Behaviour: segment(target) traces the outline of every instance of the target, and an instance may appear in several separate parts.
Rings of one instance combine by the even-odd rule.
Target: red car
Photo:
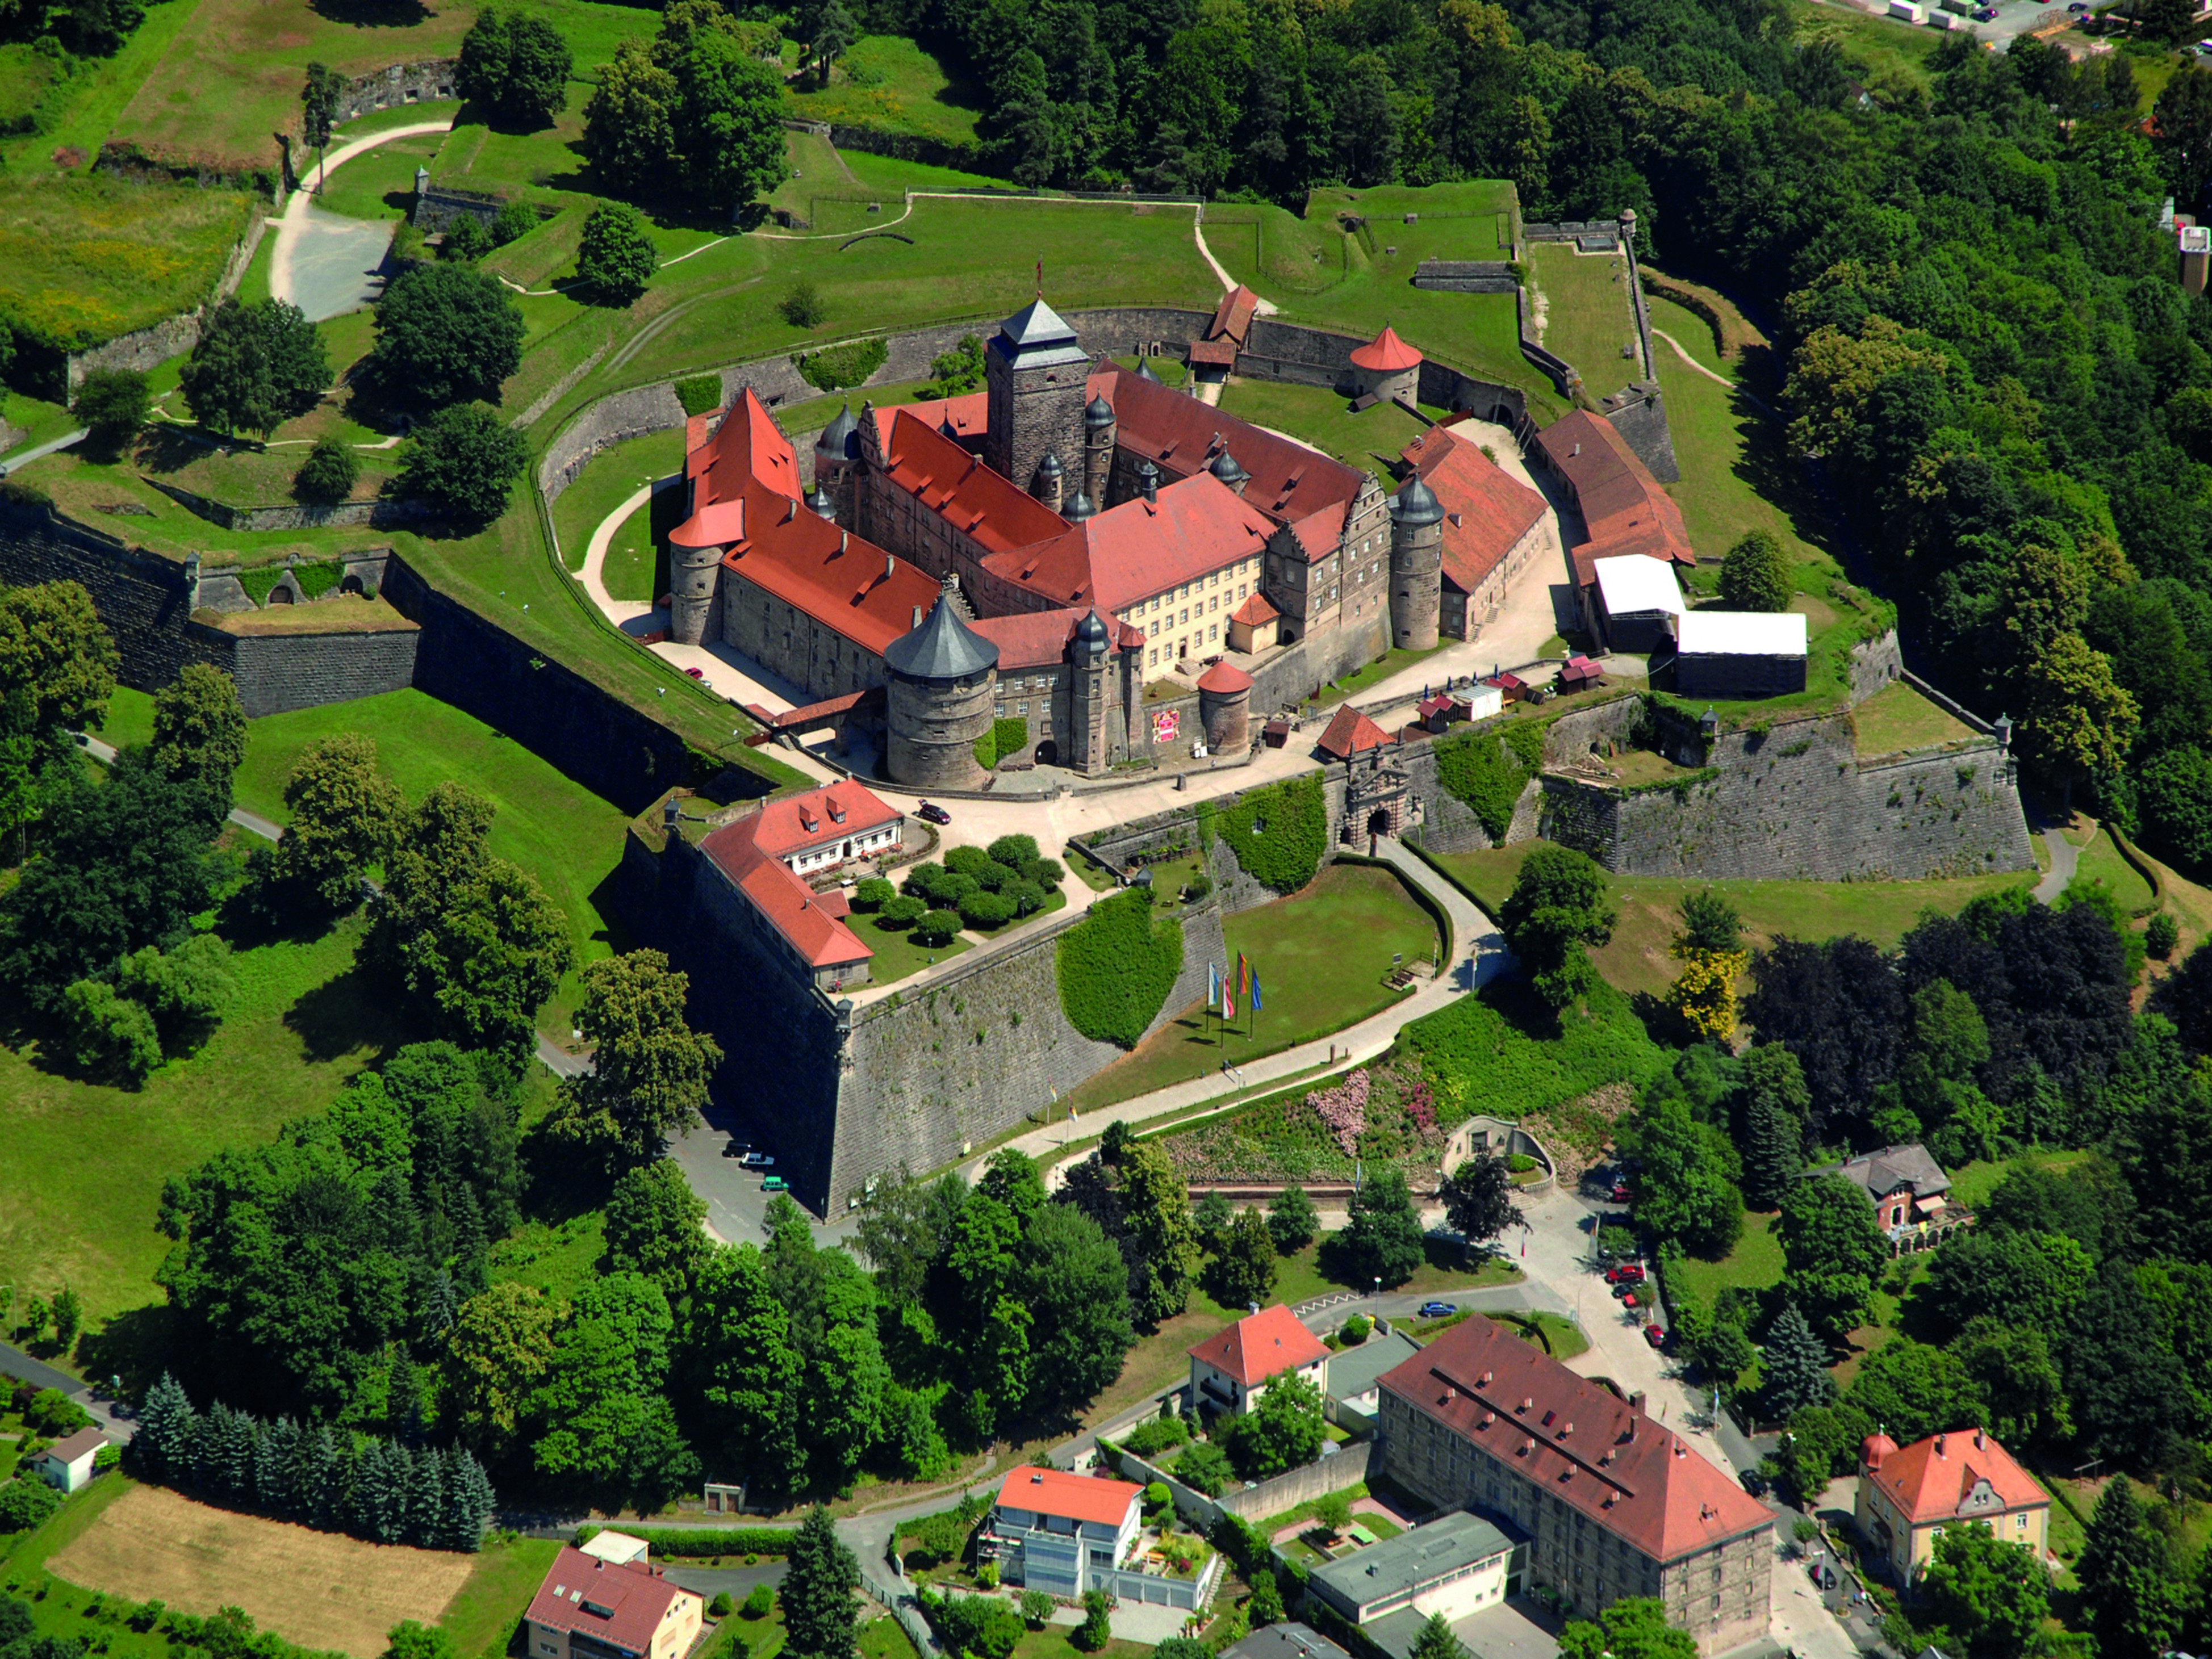
[[[1607,1270],[1605,1278],[1609,1284],[1639,1284],[1646,1279],[1646,1269],[1639,1263],[1624,1263]]]
[[[1620,1203],[1629,1202],[1632,1197],[1629,1184],[1624,1181],[1615,1183],[1611,1190],[1610,1201]]]
[[[930,823],[940,825],[950,824],[950,815],[943,809],[924,799],[916,807],[916,816]]]
[[[1667,1340],[1667,1332],[1662,1328],[1655,1324],[1644,1327],[1644,1334],[1649,1345],[1655,1350],[1662,1348]]]
[[[703,680],[703,671],[696,667],[687,667],[683,671],[687,676],[696,680]]]

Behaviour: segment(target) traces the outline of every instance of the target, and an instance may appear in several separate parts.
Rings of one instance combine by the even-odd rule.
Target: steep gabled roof
[[[1876,1199],[1903,1187],[1909,1187],[1917,1198],[1947,1193],[1951,1186],[1948,1176],[1921,1143],[1891,1146],[1808,1172],[1810,1176],[1838,1175],[1861,1186]]]
[[[1059,516],[920,417],[915,408],[902,408],[893,417],[884,455],[890,480],[989,553],[1030,546],[1060,534],[1066,526]]]
[[[1442,560],[1445,579],[1463,592],[1474,592],[1522,539],[1541,520],[1548,507],[1542,496],[1505,472],[1473,441],[1440,427],[1427,429],[1407,447],[1401,456],[1432,489],[1445,510]]]
[[[1336,759],[1348,759],[1357,754],[1397,743],[1398,739],[1347,703],[1338,711],[1319,740],[1319,748]]]
[[[1258,306],[1258,295],[1240,283],[1224,296],[1207,327],[1206,337],[1210,340],[1227,339],[1241,348],[1247,337]]]
[[[1263,551],[1273,525],[1210,473],[1203,471],[1158,489],[1156,501],[1134,498],[1080,522],[1048,542],[985,558],[985,568],[1010,582],[1065,605],[1099,605],[1114,611]]]
[[[701,842],[701,849],[811,967],[827,968],[860,964],[872,957],[873,951],[817,897],[808,884],[757,840],[763,816],[755,812],[712,832]]]
[[[695,481],[695,506],[734,498],[746,482],[757,483],[782,497],[798,501],[803,495],[795,452],[757,396],[748,386],[728,410],[710,440],[695,439],[712,417],[696,417],[687,424],[686,475]]]
[[[1280,614],[1260,592],[1255,591],[1232,615],[1231,621],[1249,626],[1259,626],[1278,618]]]
[[[836,836],[863,833],[898,820],[902,815],[857,782],[845,781],[795,795],[769,799],[757,811],[751,840],[763,851],[780,858]]]
[[[676,1601],[689,1593],[664,1579],[644,1561],[612,1563],[563,1545],[528,1607],[527,1620],[547,1628],[582,1634],[628,1654],[644,1655]]]
[[[1276,1375],[1328,1359],[1329,1350],[1284,1305],[1279,1304],[1239,1321],[1226,1330],[1188,1350],[1189,1356],[1216,1369],[1247,1389],[1264,1382]]]
[[[1553,465],[1572,483],[1591,545],[1605,556],[1643,552],[1690,566],[1697,562],[1678,507],[1610,422],[1584,410],[1576,410],[1539,434],[1538,441]]]
[[[1585,1379],[1479,1314],[1442,1333],[1426,1349],[1381,1379],[1382,1390],[1512,1468],[1526,1480],[1662,1564],[1773,1525],[1773,1514],[1675,1435],[1600,1384]]]

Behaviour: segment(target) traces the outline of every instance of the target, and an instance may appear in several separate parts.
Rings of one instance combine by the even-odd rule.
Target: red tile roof
[[[1697,562],[1678,507],[1608,421],[1578,410],[1540,433],[1539,442],[1553,465],[1573,485],[1595,558],[1642,552],[1689,566]]]
[[[1188,1350],[1189,1356],[1206,1364],[1247,1388],[1261,1384],[1278,1374],[1326,1360],[1329,1351],[1280,1303],[1243,1319],[1216,1336]]]
[[[727,411],[710,441],[702,434],[712,416],[695,417],[687,423],[687,476],[696,482],[694,506],[734,499],[744,481],[757,482],[782,497],[795,500],[803,495],[795,452],[757,396],[748,386]]]
[[[1236,341],[1225,338],[1217,339],[1203,339],[1192,342],[1188,348],[1188,361],[1194,364],[1233,367],[1237,361],[1240,348]]]
[[[1086,391],[1105,397],[1116,412],[1116,446],[1156,462],[1168,477],[1188,476],[1203,470],[1218,452],[1222,440],[1250,477],[1242,499],[1276,523],[1291,523],[1334,507],[1336,531],[1341,531],[1344,507],[1359,492],[1363,477],[1358,471],[1285,437],[1264,430],[1182,392],[1108,364],[1093,370]]]
[[[1231,621],[1250,626],[1258,626],[1278,618],[1280,613],[1257,591],[1232,614]]]
[[[1093,604],[1115,611],[1262,552],[1274,526],[1209,472],[1201,471],[1158,489],[1156,501],[1135,498],[1094,515],[1043,544],[985,557],[986,568],[1012,582],[1065,605],[1087,608]]]
[[[1000,1506],[1120,1528],[1133,1504],[1141,1498],[1144,1488],[1125,1480],[1031,1466],[1019,1466],[1009,1471],[996,1500]]]
[[[908,408],[900,410],[891,422],[884,454],[890,479],[989,553],[1030,546],[1061,533],[1066,521]]]
[[[911,629],[917,608],[926,615],[941,592],[941,585],[918,568],[802,508],[791,520],[766,523],[755,516],[756,533],[724,556],[723,566],[876,655]]]
[[[953,436],[963,441],[981,439],[988,428],[988,392],[981,390],[944,399],[930,400],[865,411],[862,418],[874,421],[878,444],[887,448],[890,435],[896,414],[908,412],[938,431],[948,422],[954,429]]]
[[[1231,290],[1220,301],[1206,331],[1208,341],[1226,338],[1241,347],[1246,340],[1258,306],[1258,296],[1248,288],[1240,284]]]
[[[643,1655],[677,1601],[689,1593],[665,1580],[643,1561],[619,1564],[607,1562],[564,1545],[527,1609],[527,1620],[548,1628],[584,1634],[630,1654]]]
[[[1353,366],[1373,372],[1394,372],[1417,368],[1424,360],[1422,355],[1397,335],[1387,324],[1373,341],[1352,351],[1348,356]]]
[[[870,959],[873,953],[844,923],[821,904],[806,883],[754,839],[763,815],[755,812],[710,833],[701,843],[702,850],[811,967],[823,968],[857,964]]]
[[[1348,501],[1332,504],[1289,524],[1297,550],[1310,564],[1325,558],[1336,550],[1341,541],[1348,513]]]
[[[1472,594],[1548,510],[1545,499],[1501,469],[1475,442],[1440,427],[1427,429],[1406,447],[1401,457],[1427,484],[1446,510],[1442,550],[1444,577],[1462,592]]]
[[[1992,1437],[1978,1429],[1937,1435],[1881,1455],[1879,1465],[1866,1474],[1914,1524],[1942,1521],[1968,1511],[1968,1502],[1984,1481],[2007,1510],[2050,1504],[2050,1496]]]
[[[1441,1334],[1423,1352],[1384,1375],[1380,1389],[1492,1455],[1592,1521],[1662,1564],[1773,1524],[1774,1515],[1679,1437],[1597,1383],[1585,1379],[1479,1314]]]
[[[1398,739],[1348,704],[1340,708],[1319,740],[1319,746],[1326,753],[1340,759],[1347,759],[1358,753],[1396,743]]]
[[[861,833],[899,820],[902,815],[858,783],[846,781],[792,796],[770,799],[753,814],[752,842],[761,851],[781,858],[842,836]]]
[[[1249,691],[1254,684],[1251,675],[1224,659],[1213,666],[1197,681],[1197,690],[1223,696]]]

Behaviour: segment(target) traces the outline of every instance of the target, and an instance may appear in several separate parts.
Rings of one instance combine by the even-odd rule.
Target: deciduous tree
[[[211,809],[227,817],[231,806],[233,778],[247,753],[247,726],[235,684],[229,675],[209,665],[191,662],[155,695],[151,746],[153,763],[170,779],[200,784],[212,797]]]
[[[1302,1186],[1294,1183],[1285,1186],[1269,1207],[1268,1227],[1279,1254],[1293,1255],[1312,1242],[1318,1230],[1317,1212]]]
[[[672,1299],[684,1296],[709,1246],[702,1225],[708,1210],[705,1200],[694,1193],[680,1166],[663,1158],[633,1167],[617,1181],[607,1201],[605,1229],[610,1263],[618,1271],[636,1271],[656,1281]]]
[[[78,387],[73,404],[73,412],[85,426],[94,449],[111,457],[121,452],[138,433],[149,417],[152,404],[145,376],[134,369],[90,370]]]
[[[1511,1173],[1506,1161],[1484,1146],[1457,1166],[1445,1180],[1440,1194],[1449,1222],[1470,1247],[1487,1242],[1510,1227],[1523,1224],[1523,1213],[1512,1199]]]
[[[1216,1299],[1231,1307],[1262,1304],[1272,1297],[1276,1276],[1277,1253],[1265,1218],[1256,1208],[1240,1208],[1221,1238],[1214,1268]]]
[[[1334,1243],[1360,1284],[1377,1279],[1387,1288],[1404,1284],[1420,1267],[1425,1256],[1424,1231],[1403,1174],[1393,1166],[1370,1170],[1364,1185],[1349,1200],[1347,1225]]]
[[[402,801],[397,787],[380,771],[375,740],[357,732],[343,732],[311,741],[294,764],[283,787],[283,800],[292,817],[269,862],[272,875],[291,890],[328,912],[345,911],[358,904],[368,869],[382,857],[400,821]]]
[[[1230,1459],[1246,1480],[1261,1480],[1308,1464],[1318,1455],[1326,1433],[1319,1388],[1297,1373],[1282,1373],[1269,1382],[1257,1406],[1237,1419],[1227,1437]]]
[[[1922,1583],[1932,1614],[1965,1644],[1968,1659],[2009,1659],[2029,1651],[2049,1607],[2051,1576],[2033,1551],[1993,1533],[1986,1525],[1966,1524],[1944,1528]]]
[[[447,1412],[456,1430],[482,1455],[493,1460],[505,1456],[524,1426],[532,1396],[550,1364],[553,1332],[564,1310],[543,1289],[501,1280],[464,1303],[446,1340]]]
[[[525,327],[521,315],[495,276],[468,265],[440,263],[415,265],[391,282],[375,307],[375,342],[369,365],[390,398],[404,404],[436,409],[476,398],[497,402],[501,383],[518,369]]]
[[[1790,1297],[1821,1335],[1836,1341],[1867,1320],[1875,1281],[1891,1260],[1892,1250],[1864,1188],[1836,1176],[1796,1181],[1782,1197],[1780,1226],[1785,1264],[1784,1284]]]
[[[272,298],[246,304],[233,298],[225,300],[206,323],[180,374],[180,385],[190,411],[199,422],[225,434],[243,431],[265,435],[285,420],[312,407],[331,384],[331,372],[320,334],[295,305]]]
[[[1787,563],[1779,542],[1770,532],[1759,528],[1747,532],[1730,548],[1719,580],[1721,597],[1728,608],[1742,611],[1778,613],[1787,609],[1792,589]]]
[[[579,249],[577,277],[606,304],[627,307],[642,293],[658,268],[658,253],[636,210],[623,203],[602,203],[587,216]]]
[[[1618,914],[1607,898],[1603,870],[1586,855],[1571,848],[1547,844],[1539,846],[1522,863],[1513,889],[1500,910],[1500,922],[1508,943],[1540,996],[1554,1008],[1563,1008],[1589,992],[1597,978],[1584,946],[1603,945],[1609,939]]]
[[[501,422],[491,410],[473,403],[443,408],[416,427],[403,453],[398,477],[400,494],[445,514],[458,526],[472,527],[489,523],[504,511],[514,484],[523,471],[527,452],[523,437]],[[453,269],[448,266],[422,266],[417,270]]]
[[[613,1163],[643,1163],[659,1157],[668,1135],[686,1133],[698,1122],[709,1079],[723,1056],[714,1039],[690,1027],[685,1017],[689,976],[671,969],[665,954],[641,950],[606,959],[586,969],[576,1025],[593,1045],[593,1066],[566,1084],[550,1133],[593,1147]]]

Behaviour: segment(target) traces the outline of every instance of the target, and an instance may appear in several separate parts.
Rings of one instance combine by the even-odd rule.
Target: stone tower
[[[1038,465],[1030,492],[1036,500],[1055,514],[1061,512],[1065,485],[1065,470],[1056,453],[1048,452]]]
[[[1103,394],[1091,399],[1084,415],[1085,475],[1081,493],[1087,495],[1095,510],[1102,510],[1108,505],[1118,422],[1114,410]]]
[[[1444,512],[1436,495],[1415,473],[1393,498],[1390,509],[1392,522],[1390,576],[1391,644],[1395,647],[1419,651],[1432,649],[1438,641],[1441,596],[1441,550]]]
[[[1070,733],[1061,757],[1065,765],[1089,775],[1103,772],[1110,765],[1108,724],[1110,697],[1107,678],[1110,653],[1109,629],[1096,607],[1077,626],[1073,642]]]
[[[998,648],[969,629],[962,619],[956,590],[950,578],[926,619],[917,617],[914,629],[885,648],[888,768],[894,781],[921,789],[980,788],[986,777],[974,754],[975,744],[992,729]]]
[[[721,562],[726,551],[742,537],[742,501],[709,505],[669,533],[669,639],[692,646],[704,643],[709,635]]]
[[[1025,489],[1030,489],[1047,455],[1085,454],[1085,394],[1089,364],[1074,331],[1040,298],[1002,323],[986,350],[988,425],[981,455],[987,465]]]
[[[1250,675],[1226,660],[1214,665],[1198,683],[1200,720],[1209,749],[1218,755],[1232,757],[1242,755],[1250,748],[1249,704],[1254,682]]]

